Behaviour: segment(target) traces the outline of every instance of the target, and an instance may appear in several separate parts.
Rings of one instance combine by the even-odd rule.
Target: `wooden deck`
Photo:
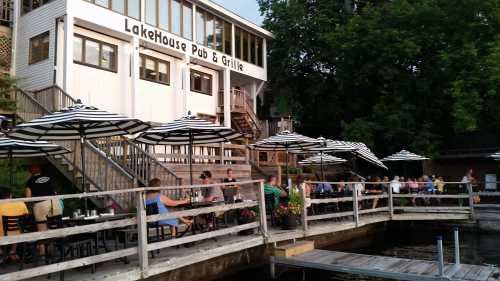
[[[314,250],[303,254],[287,258],[281,257],[272,257],[272,261],[276,264],[297,267],[309,268],[368,276],[400,280],[421,281],[436,281],[441,280],[464,281],[489,281],[500,280],[500,270],[492,267],[463,264],[458,265],[452,264],[445,264],[444,269],[444,276],[439,275],[438,263],[434,261],[416,260],[379,256],[366,255],[322,250]]]
[[[29,201],[52,199],[62,200],[101,196],[109,196],[122,193],[135,198],[137,212],[135,217],[106,222],[64,228],[35,233],[27,233],[19,235],[0,237],[0,246],[12,244],[59,238],[85,233],[93,233],[101,231],[126,228],[136,232],[137,241],[125,248],[124,245],[110,246],[110,252],[100,252],[90,256],[82,256],[72,259],[46,265],[29,265],[22,271],[13,266],[5,266],[0,269],[0,281],[27,280],[46,280],[47,274],[51,273],[54,279],[60,270],[65,269],[65,280],[94,280],[115,281],[140,280],[188,266],[192,266],[211,259],[265,245],[354,229],[368,225],[393,221],[405,221],[418,220],[445,221],[456,220],[469,221],[473,216],[472,204],[463,208],[459,202],[471,199],[471,194],[449,195],[415,195],[422,198],[429,197],[439,204],[414,207],[401,205],[397,198],[409,197],[409,195],[394,195],[390,192],[386,194],[363,196],[357,196],[356,192],[347,197],[316,199],[311,200],[312,206],[318,205],[318,211],[304,207],[301,218],[301,223],[296,230],[283,230],[270,226],[265,210],[263,181],[258,180],[238,183],[254,195],[246,197],[246,201],[240,203],[216,204],[212,206],[185,210],[179,210],[163,214],[146,216],[144,202],[144,193],[152,188],[140,188],[83,194],[61,195],[44,198],[24,198],[3,200],[4,202]],[[148,223],[161,220],[240,210],[245,208],[256,208],[260,210],[254,221],[242,225],[228,224],[217,230],[187,235],[181,238],[164,240],[159,242],[149,241],[147,227]],[[199,186],[168,186],[153,189],[168,192],[173,190],[186,192],[201,188],[217,188],[228,183]],[[239,231],[253,229],[256,234],[248,236],[237,236]],[[162,250],[154,259],[147,252]],[[96,264],[97,272],[92,274],[88,265]],[[321,206],[338,204],[337,208],[321,209]],[[129,263],[123,263],[123,257],[128,257]]]

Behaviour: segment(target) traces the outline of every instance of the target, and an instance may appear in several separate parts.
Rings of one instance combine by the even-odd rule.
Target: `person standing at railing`
[[[239,186],[237,184],[233,185],[230,185],[222,186],[222,191],[225,203],[232,203],[236,201],[237,199],[241,199],[240,196],[240,190]],[[227,177],[223,179],[223,183],[236,183],[237,179],[234,177],[234,173],[232,169],[228,167],[227,172]]]
[[[29,180],[27,181],[25,191],[25,196],[29,198],[32,197],[43,197],[56,195],[54,180],[50,176],[43,174],[40,166],[36,165],[32,165],[29,169],[31,176]],[[51,200],[47,200],[35,202],[33,205],[33,212],[37,225],[37,231],[44,231],[48,229],[46,223],[47,217],[57,216],[62,214],[60,200],[53,199]]]

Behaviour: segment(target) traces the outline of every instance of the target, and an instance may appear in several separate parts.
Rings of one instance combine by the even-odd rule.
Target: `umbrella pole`
[[[288,150],[286,150],[286,162],[285,166],[286,170],[286,183],[287,187],[289,187],[289,183],[288,185],[289,180],[288,165],[289,157]]]
[[[324,175],[323,159],[323,153],[321,150],[321,160],[320,158],[321,162],[321,171],[322,181],[323,181],[325,180]]]
[[[14,183],[13,172],[13,160],[11,148],[9,148],[9,169],[10,177],[9,175],[10,187],[12,188]]]
[[[189,149],[188,153],[189,161],[190,179],[190,184],[193,185],[193,176],[192,159],[193,161],[192,157],[193,151],[192,153],[193,143],[193,139],[192,132],[190,132],[189,139],[189,145],[188,149]]]
[[[83,136],[82,134],[80,137],[81,161],[82,173],[82,189],[85,194],[88,190],[87,191],[86,181],[86,177],[85,154],[85,149],[84,144],[85,140]],[[84,200],[84,207],[85,213],[88,209],[88,200],[87,196]]]

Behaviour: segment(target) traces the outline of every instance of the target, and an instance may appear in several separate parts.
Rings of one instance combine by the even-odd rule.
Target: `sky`
[[[237,14],[242,17],[255,23],[260,26],[262,23],[263,19],[260,15],[259,6],[256,0],[211,0],[214,2]]]

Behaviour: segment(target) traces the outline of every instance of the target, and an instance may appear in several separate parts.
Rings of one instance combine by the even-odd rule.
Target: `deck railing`
[[[48,200],[61,200],[91,198],[102,198],[119,195],[134,196],[136,204],[136,212],[129,217],[85,225],[74,226],[40,232],[24,233],[17,235],[0,237],[0,247],[19,243],[23,247],[32,242],[39,242],[43,244],[81,234],[91,234],[106,231],[127,229],[137,234],[137,245],[118,247],[111,251],[99,253],[94,249],[93,254],[69,260],[59,256],[55,263],[35,267],[6,273],[0,275],[0,281],[10,281],[21,280],[63,271],[113,260],[128,258],[134,259],[136,265],[130,265],[139,271],[139,278],[146,278],[156,272],[161,265],[150,266],[149,253],[159,250],[229,235],[245,230],[258,229],[263,240],[268,234],[265,212],[264,185],[261,180],[238,182],[238,187],[253,190],[252,197],[238,203],[224,203],[211,206],[188,210],[171,211],[163,214],[147,215],[145,203],[146,193],[153,191],[184,190],[186,195],[195,191],[219,189],[224,186],[234,186],[234,183],[222,184],[159,187],[147,188],[138,188],[123,190],[42,197],[0,200],[0,203],[21,202],[27,203]],[[184,218],[243,209],[246,208],[257,208],[260,214],[254,221],[239,225],[231,225],[225,228],[191,235],[179,238],[160,241],[150,241],[149,224],[162,220]]]
[[[259,240],[259,245],[276,241],[280,235],[286,234],[282,240],[298,238],[341,230],[357,228],[370,223],[394,220],[432,220],[455,219],[466,220],[474,217],[474,208],[478,207],[479,203],[477,198],[500,197],[500,192],[475,192],[465,184],[460,182],[445,182],[448,189],[453,186],[457,187],[457,191],[444,194],[410,193],[393,193],[391,188],[376,194],[365,194],[360,190],[373,190],[367,186],[384,184],[389,188],[390,182],[306,182],[298,187],[302,198],[306,203],[303,207],[301,220],[302,230],[286,232],[274,232],[275,229],[268,228],[266,212],[264,181],[259,180],[237,182],[241,192],[245,194],[244,200],[237,203],[225,203],[221,202],[197,208],[172,210],[168,213],[147,215],[145,201],[147,192],[158,191],[168,194],[173,190],[182,190],[174,199],[186,197],[196,192],[206,192],[222,199],[222,188],[226,186],[234,186],[235,183],[202,185],[153,187],[43,197],[0,200],[0,203],[19,202],[33,202],[56,199],[64,201],[73,199],[92,198],[99,200],[111,197],[133,197],[136,205],[131,209],[133,213],[118,219],[39,232],[27,233],[0,237],[0,246],[15,244],[25,246],[32,242],[47,243],[83,234],[96,234],[104,231],[129,232],[137,235],[137,242],[130,244],[115,244],[114,250],[99,253],[96,246],[91,254],[67,260],[63,257],[59,259],[48,259],[49,264],[21,270],[4,271],[0,276],[0,280],[20,280],[73,269],[119,259],[130,259],[127,270],[136,274],[128,277],[136,280],[177,268],[169,259],[150,259],[149,254],[159,250],[217,238],[228,237],[232,234],[247,230],[260,230],[253,238]],[[223,228],[181,236],[175,239],[157,240],[152,239],[150,224],[158,221],[223,213],[247,208],[257,208],[258,214],[254,221],[243,222],[237,225],[229,223]],[[306,196],[306,186],[313,188],[321,184],[329,184],[333,187],[346,186],[348,191],[343,195],[332,197],[314,195]],[[492,207],[492,203],[481,207]],[[321,211],[316,212],[315,207]],[[216,248],[213,253],[218,253]],[[221,251],[221,255],[227,252]]]
[[[356,227],[360,226],[361,217],[365,215],[378,213],[387,216],[392,219],[400,213],[433,214],[451,213],[455,214],[474,215],[474,196],[476,196],[472,191],[465,188],[466,194],[459,188],[467,185],[460,182],[446,182],[445,184],[448,188],[452,185],[457,186],[457,194],[445,194],[429,193],[422,191],[414,191],[406,190],[405,183],[401,183],[401,193],[393,193],[390,182],[323,182],[307,181],[299,189],[304,202],[309,202],[304,207],[301,217],[303,230],[307,231],[312,222],[316,223],[323,220],[345,220],[352,221]],[[327,184],[336,189],[340,186],[345,187],[345,191],[337,196],[328,198],[306,198],[306,185],[312,189],[321,184]],[[376,193],[370,192],[370,186],[385,185],[385,189]],[[328,205],[328,208],[321,208],[321,205]],[[416,183],[422,186],[426,183]]]
[[[237,164],[249,164],[249,149],[244,145],[226,143],[228,144],[221,143],[220,144],[195,145],[193,148],[193,164],[222,164],[226,165]],[[151,145],[143,147],[159,161],[166,164],[188,164],[188,146],[186,145],[175,146],[169,145]]]

